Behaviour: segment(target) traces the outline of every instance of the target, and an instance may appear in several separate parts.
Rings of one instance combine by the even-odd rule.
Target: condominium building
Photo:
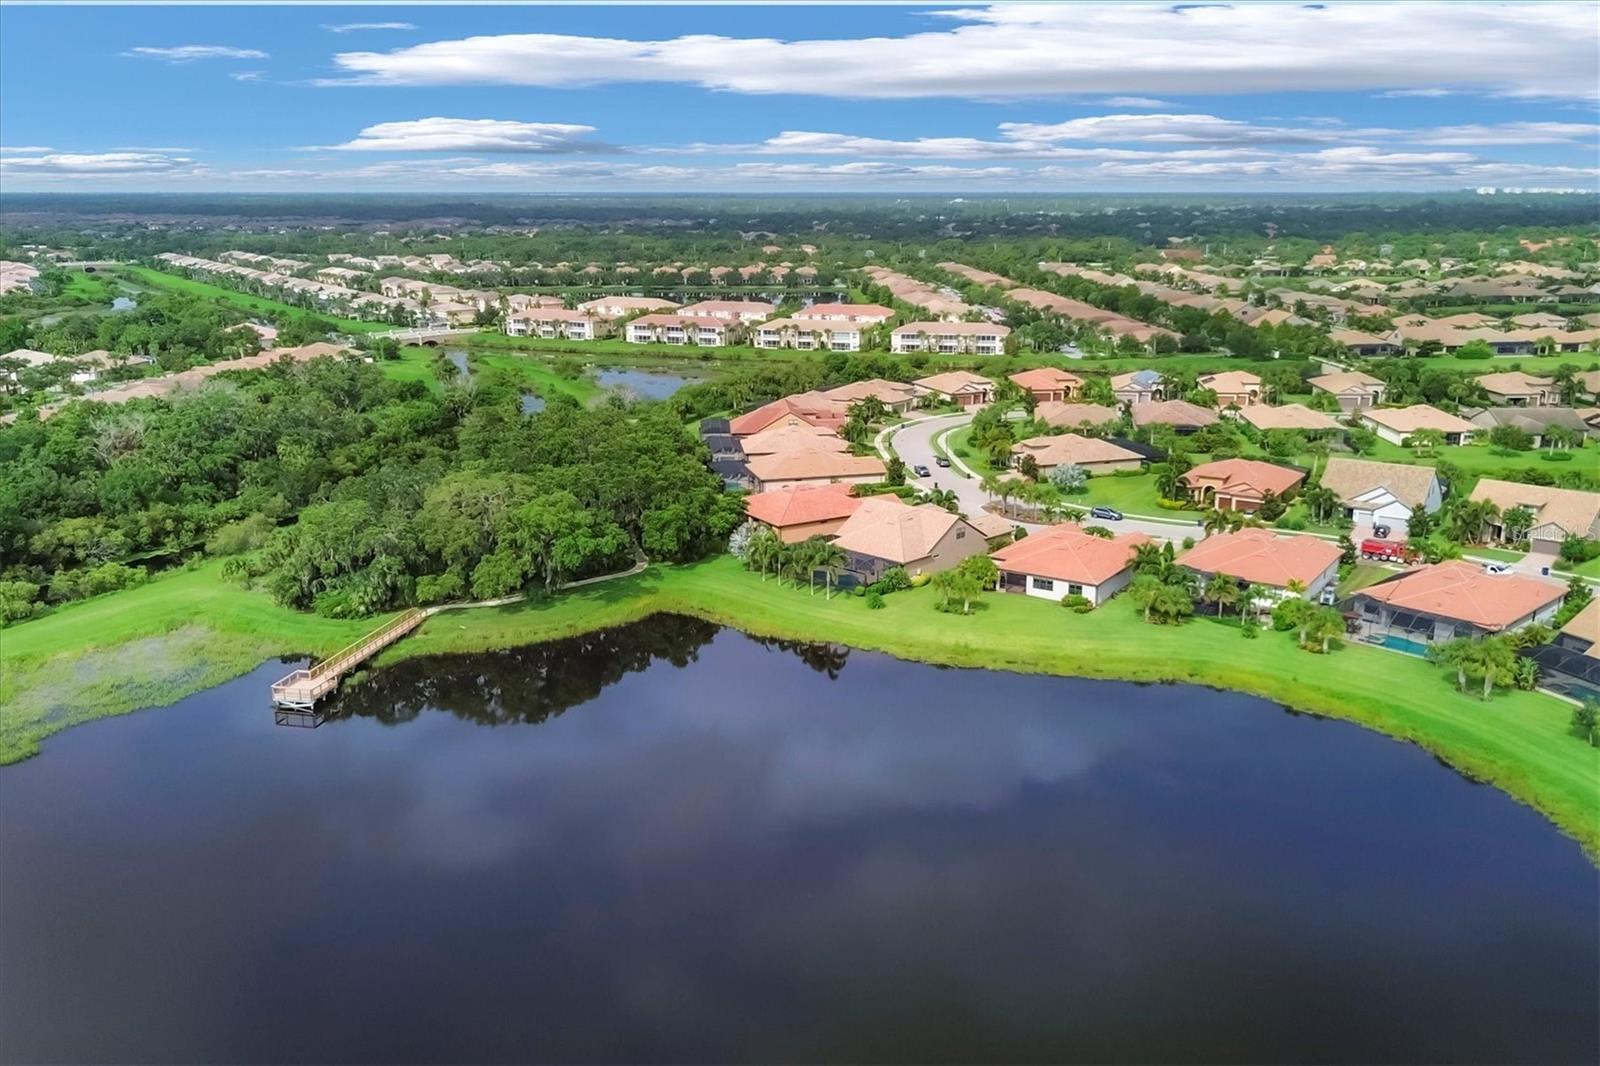
[[[998,355],[1003,353],[1005,341],[1010,333],[1009,327],[987,322],[914,322],[897,327],[891,333],[891,351],[897,354],[918,353]]]

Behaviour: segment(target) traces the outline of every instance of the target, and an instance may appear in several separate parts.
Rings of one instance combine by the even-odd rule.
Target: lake
[[[594,375],[597,383],[603,390],[620,389],[635,399],[648,400],[667,399],[681,387],[701,379],[664,372],[647,371],[632,369],[599,369]]]
[[[697,621],[661,616],[637,625],[506,652],[403,662],[343,694],[320,729],[275,727],[266,692],[281,663],[163,709],[95,723],[49,739],[41,756],[0,771],[0,1056],[7,1061],[275,1062],[886,1061],[1594,1062],[1600,1054],[1600,902],[1594,866],[1538,814],[1447,769],[1423,751],[1343,723],[1294,714],[1259,699],[1192,686],[1132,684],[937,668],[839,648],[762,641]]]

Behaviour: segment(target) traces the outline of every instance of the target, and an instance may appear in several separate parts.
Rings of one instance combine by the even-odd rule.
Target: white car
[[[1483,570],[1488,574],[1506,574],[1512,572],[1512,568],[1510,564],[1504,562],[1491,561],[1484,563]]]

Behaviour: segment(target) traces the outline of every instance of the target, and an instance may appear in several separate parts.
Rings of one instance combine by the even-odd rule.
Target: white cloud
[[[355,22],[339,24],[324,24],[322,28],[334,33],[344,33],[358,31],[381,30],[413,30],[417,29],[416,25],[408,22]]]
[[[364,128],[352,141],[325,147],[345,151],[411,152],[416,151],[505,152],[551,154],[617,151],[613,146],[582,139],[583,135],[595,132],[595,127],[587,125],[514,121],[508,120],[435,117],[382,123]]]
[[[1118,114],[1073,119],[1054,124],[1002,123],[1000,129],[1005,136],[1019,140],[1048,142],[1075,141],[1213,144],[1312,143],[1331,140],[1338,136],[1334,131],[1259,126],[1246,122],[1202,114],[1190,115],[1158,114],[1140,115]]]
[[[266,72],[261,70],[246,70],[242,71],[231,72],[228,76],[235,80],[242,82],[258,82],[264,80]]]
[[[1167,101],[1147,97],[1133,96],[1113,96],[1100,101],[1102,105],[1110,107],[1141,109],[1151,109],[1170,108],[1178,106]]]
[[[611,82],[672,82],[740,92],[888,98],[953,97],[996,99],[1069,95],[1135,95],[1467,89],[1518,96],[1593,99],[1600,80],[1600,24],[1592,4],[1250,4],[1199,6],[1099,4],[1006,5],[934,12],[956,26],[901,37],[801,40],[694,35],[656,41],[550,34],[493,35],[431,42],[384,52],[347,52],[334,56],[347,84],[427,85],[480,84],[575,87]]]
[[[1434,87],[1390,90],[1376,95],[1380,98],[1433,98],[1457,95],[1456,90]]]
[[[93,153],[53,152],[17,154],[19,150],[6,150],[0,157],[0,173],[9,176],[30,176],[48,179],[117,178],[188,175],[201,170],[193,159],[152,151],[116,151]]]
[[[130,57],[159,59],[171,63],[184,63],[208,59],[267,59],[270,55],[262,50],[213,45],[183,45],[167,47],[135,47],[121,54]]]
[[[0,154],[15,153],[46,153],[55,151],[55,149],[47,146],[0,146]]]
[[[1579,143],[1594,146],[1600,141],[1600,124],[1556,122],[1528,121],[1489,125],[1474,124],[1409,131],[1404,139],[1419,144],[1458,145],[1518,145]]]

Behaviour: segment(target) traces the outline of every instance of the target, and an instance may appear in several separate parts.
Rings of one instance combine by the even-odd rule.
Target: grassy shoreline
[[[1298,650],[1286,634],[1267,633],[1247,643],[1232,626],[1197,620],[1181,627],[1148,626],[1125,601],[1080,617],[1039,599],[986,594],[981,612],[966,618],[934,612],[932,594],[922,590],[888,596],[886,609],[871,612],[859,598],[815,596],[749,575],[728,557],[690,566],[652,567],[642,574],[515,607],[443,613],[379,658],[377,666],[423,655],[489,650],[569,636],[666,612],[688,614],[762,636],[837,643],[943,665],[1135,681],[1196,683],[1252,694],[1310,713],[1348,720],[1421,746],[1470,777],[1490,783],[1545,814],[1593,858],[1600,858],[1600,752],[1565,734],[1568,706],[1541,693],[1507,692],[1487,702],[1455,692],[1431,663],[1358,645],[1325,658]],[[369,625],[319,619],[276,608],[264,596],[222,583],[210,565],[12,628],[0,644],[0,762],[25,758],[48,733],[83,721],[172,700],[239,674],[276,655],[326,653]],[[166,677],[98,681],[92,668],[85,688],[94,708],[79,715],[40,715],[43,705],[65,703],[74,686],[41,699],[40,688],[60,686],[64,670],[80,672],[99,655],[125,665],[129,649],[156,636],[169,643],[158,656],[141,647],[140,659],[169,659],[182,668]]]

